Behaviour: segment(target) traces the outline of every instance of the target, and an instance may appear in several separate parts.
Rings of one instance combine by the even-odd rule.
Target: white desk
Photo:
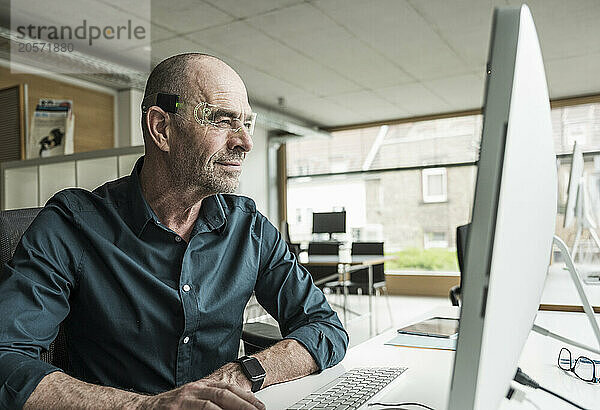
[[[567,270],[563,270],[564,263],[550,265],[541,301],[541,307],[546,310],[570,310],[581,309],[582,305],[579,296]],[[596,312],[600,311],[600,284],[591,285],[584,283],[583,288],[592,306],[596,307]],[[577,268],[584,272],[594,268],[589,266],[582,266],[576,265]],[[600,267],[594,267],[598,270]]]
[[[413,401],[422,403],[439,410],[446,409],[452,372],[454,352],[438,350],[410,348],[383,345],[396,334],[394,329],[350,349],[342,362],[336,366],[317,375],[312,375],[299,380],[269,387],[256,395],[272,410],[284,409],[317,389],[349,369],[362,366],[404,366],[409,368],[401,377],[401,381],[396,389],[380,400],[387,402]],[[526,343],[520,361],[521,369],[542,385],[588,408],[600,408],[600,385],[590,385],[565,373],[556,366],[558,352],[563,344],[537,334],[532,333]],[[549,329],[567,334],[589,344],[593,343],[593,335],[585,316],[579,313],[557,312],[539,312],[536,323]],[[527,391],[527,397],[534,402],[542,409],[573,409],[568,405],[539,390],[532,390],[521,386],[522,390]],[[416,318],[411,323],[437,315],[458,317],[458,308],[444,307],[427,313]],[[529,402],[520,403],[504,400],[500,409],[536,409]],[[593,356],[569,347],[574,355],[584,354],[589,357]],[[382,408],[373,405],[373,409]]]

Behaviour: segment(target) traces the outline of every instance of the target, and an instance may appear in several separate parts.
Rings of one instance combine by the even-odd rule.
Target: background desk
[[[384,263],[386,261],[397,259],[397,256],[370,255],[349,255],[345,256],[333,255],[309,255],[307,259],[305,257],[299,258],[299,262],[303,265],[308,268],[312,266],[337,266],[342,265],[342,271],[338,274],[333,274],[320,280],[318,284],[320,284],[335,280],[349,279],[347,275],[349,267],[368,267],[368,272],[369,283],[368,304],[369,308],[368,312],[369,318],[369,335],[373,336],[372,304],[373,282],[373,266]],[[346,323],[346,288],[344,288],[344,294],[343,317],[344,323]]]
[[[545,310],[583,312],[581,301],[568,271],[563,270],[565,264],[552,264],[549,269],[541,301],[540,309]],[[594,285],[589,285],[584,283],[583,287],[588,298],[596,313],[600,313],[600,284]],[[600,267],[595,268],[600,269]]]
[[[338,365],[319,374],[309,376],[298,380],[269,387],[257,394],[270,410],[284,409],[327,383],[347,370],[355,367],[380,366],[404,366],[409,368],[401,377],[396,389],[384,397],[382,401],[389,402],[416,401],[430,406],[438,410],[446,409],[453,367],[454,352],[438,350],[390,346],[383,345],[395,335],[395,328],[349,350],[343,361]],[[598,408],[600,401],[600,385],[591,385],[565,373],[556,366],[558,353],[563,344],[531,332],[523,351],[519,364],[524,371],[545,387],[565,396],[590,409]],[[535,323],[559,333],[567,334],[589,344],[593,344],[593,335],[587,319],[583,314],[562,312],[539,312]],[[572,409],[572,407],[541,391],[520,387],[540,409]],[[458,308],[443,307],[430,312],[402,325],[407,325],[437,315],[458,316]],[[504,400],[500,409],[536,409],[531,403],[522,403]],[[576,356],[585,353],[569,347],[572,353]],[[371,409],[380,409],[374,405]]]
[[[336,266],[340,264],[355,265],[366,265],[364,266],[380,264],[397,258],[394,256],[370,255],[354,255],[348,256],[324,255],[309,255],[307,259],[303,258],[298,259],[303,266]]]

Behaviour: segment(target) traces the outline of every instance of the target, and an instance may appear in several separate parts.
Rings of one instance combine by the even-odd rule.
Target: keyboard
[[[306,410],[311,409],[318,410],[346,410],[357,409],[404,372],[408,369],[404,367],[380,367],[378,368],[358,368],[348,371],[337,378],[320,389],[289,407],[288,410]]]

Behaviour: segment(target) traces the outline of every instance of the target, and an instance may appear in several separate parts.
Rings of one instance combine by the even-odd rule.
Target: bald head
[[[198,53],[186,53],[173,56],[164,60],[155,67],[148,78],[145,89],[144,98],[160,92],[180,95],[182,100],[191,103],[199,98],[203,98],[207,93],[216,92],[220,89],[232,90],[246,96],[246,90],[243,82],[237,73],[227,64],[218,58],[209,55]]]
[[[236,100],[247,102],[247,95],[245,86],[239,75],[229,65],[217,58],[203,53],[186,53],[169,57],[158,64],[152,71],[148,78],[145,89],[144,98],[157,93],[165,93],[179,95],[182,102],[193,105],[203,101],[216,104],[224,98],[235,96]],[[246,111],[247,107],[234,107],[240,111]],[[142,115],[142,127],[145,135],[146,131]]]
[[[222,61],[214,57],[206,56],[205,58],[193,60],[188,63],[189,70],[188,77],[190,88],[197,94],[201,95],[204,102],[210,96],[224,91],[236,93],[241,97],[247,99],[245,86],[239,75],[228,65]],[[197,96],[190,96],[192,100]],[[213,104],[214,101],[207,101]],[[192,101],[197,103],[198,101]]]

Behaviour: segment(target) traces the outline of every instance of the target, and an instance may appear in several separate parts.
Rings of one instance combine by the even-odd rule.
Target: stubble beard
[[[216,153],[211,157],[207,159],[200,148],[194,145],[185,147],[183,144],[177,144],[173,147],[171,169],[177,185],[182,187],[186,191],[190,190],[199,191],[204,195],[212,195],[220,193],[232,193],[236,191],[239,186],[240,171],[228,170],[215,163],[219,161],[230,160],[236,160],[243,161],[243,154],[234,151],[226,152],[220,151]]]

